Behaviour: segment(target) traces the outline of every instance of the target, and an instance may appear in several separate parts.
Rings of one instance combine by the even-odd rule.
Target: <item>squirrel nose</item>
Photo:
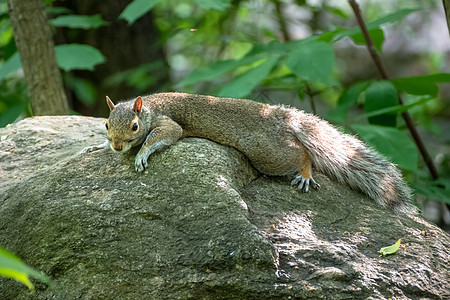
[[[113,147],[114,150],[118,152],[122,151],[123,147],[123,145],[121,144],[114,144]]]

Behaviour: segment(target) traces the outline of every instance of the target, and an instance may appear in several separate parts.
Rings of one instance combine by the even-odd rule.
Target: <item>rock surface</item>
[[[134,153],[123,155],[104,150],[82,155],[78,153],[86,146],[100,144],[104,139],[103,119],[64,116],[29,118],[0,130],[0,246],[12,251],[30,265],[52,277],[57,284],[50,287],[35,281],[37,291],[31,292],[24,286],[10,279],[0,278],[0,299],[389,299],[448,299],[450,287],[449,272],[450,236],[421,218],[398,215],[379,207],[368,198],[320,175],[315,175],[322,189],[302,194],[289,185],[289,178],[268,178],[257,173],[242,154],[235,150],[204,139],[188,138],[150,158],[150,167],[143,175],[134,171]],[[377,251],[381,248],[395,243],[400,237],[404,246],[394,255],[381,258]]]

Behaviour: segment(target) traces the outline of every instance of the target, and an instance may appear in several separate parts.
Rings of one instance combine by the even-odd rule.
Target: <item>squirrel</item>
[[[123,153],[135,146],[142,145],[135,159],[135,169],[142,173],[148,166],[148,158],[152,153],[174,144],[182,137],[197,137],[204,138],[235,148],[244,154],[258,171],[269,176],[282,176],[297,173],[290,184],[297,187],[304,192],[308,192],[310,187],[317,189],[321,186],[312,178],[312,167],[338,182],[347,184],[351,188],[363,192],[382,206],[402,213],[416,213],[415,207],[411,203],[411,192],[395,165],[355,137],[341,132],[326,121],[306,112],[286,106],[265,104],[249,100],[217,97],[182,93],[158,93],[115,104],[106,95],[106,101],[110,111],[110,115],[106,122],[107,140],[101,145],[85,148],[82,152],[86,153],[109,147],[114,151]]]

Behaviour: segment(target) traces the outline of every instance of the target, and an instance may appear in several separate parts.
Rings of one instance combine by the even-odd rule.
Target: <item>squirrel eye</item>
[[[138,124],[136,121],[134,124],[133,122],[132,130],[135,131],[138,129]]]
[[[106,121],[105,126],[108,131],[109,127],[108,129],[108,123]]]

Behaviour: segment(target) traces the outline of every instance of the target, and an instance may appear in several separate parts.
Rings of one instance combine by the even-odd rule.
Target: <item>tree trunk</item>
[[[443,0],[443,4],[445,13],[446,21],[447,19],[447,24],[449,32],[450,35],[450,0]]]
[[[67,101],[64,91],[60,72],[56,60],[52,35],[47,19],[43,0],[7,0],[11,24],[17,48],[20,54],[31,103],[32,110],[35,115],[53,115],[68,114],[69,112]]]
[[[107,6],[104,1],[80,0],[54,1],[54,5],[69,8],[74,14],[89,15],[100,14],[104,20],[108,21],[109,25],[93,29],[84,30],[65,28],[57,28],[56,39],[56,44],[76,43],[87,44],[96,48],[106,57],[107,63],[99,65],[92,71],[77,70],[71,72],[75,77],[87,80],[97,88],[98,100],[95,107],[86,107],[74,94],[68,93],[68,97],[73,97],[71,102],[75,111],[85,115],[107,116],[110,112],[105,103],[105,95],[109,96],[115,101],[123,100],[140,95],[167,90],[170,85],[169,68],[163,48],[164,42],[157,29],[152,12],[148,12],[131,25],[118,18],[120,14],[130,1],[124,0],[108,1]],[[160,65],[154,72],[145,72],[145,76],[151,77],[147,87],[141,88],[122,82],[112,85],[107,82],[108,77],[118,73],[152,63]]]

